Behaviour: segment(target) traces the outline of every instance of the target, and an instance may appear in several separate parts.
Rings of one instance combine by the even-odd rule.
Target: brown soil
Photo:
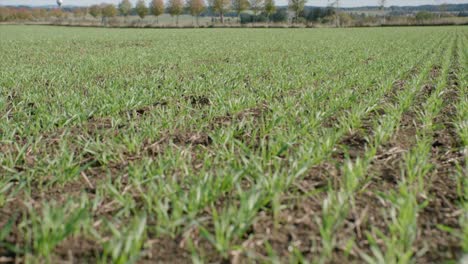
[[[149,248],[144,251],[144,256],[140,259],[139,263],[153,263],[156,261],[159,263],[173,263],[176,259],[178,263],[192,263],[190,253],[187,245],[182,237],[172,238],[168,237],[159,238],[151,239]]]
[[[212,121],[209,126],[210,129],[214,129],[232,125],[236,122],[237,123],[250,118],[258,121],[264,116],[271,111],[269,108],[267,103],[264,102],[252,108],[248,108],[235,114],[228,113],[222,116],[215,117]]]
[[[94,240],[81,237],[72,237],[74,236],[68,238],[57,246],[54,250],[55,255],[53,262],[59,263],[63,263],[68,261],[70,263],[87,263],[94,262],[102,254],[102,250],[101,246]]]
[[[368,174],[370,180],[356,197],[355,205],[353,212],[360,221],[353,228],[346,230],[348,232],[347,236],[356,238],[356,246],[353,250],[354,255],[358,256],[363,253],[371,255],[370,245],[365,234],[371,234],[374,239],[378,237],[374,230],[378,230],[386,234],[388,233],[388,224],[391,220],[389,215],[384,213],[391,205],[381,196],[391,190],[397,190],[399,181],[401,180],[401,174],[403,162],[403,156],[411,147],[415,142],[416,123],[414,119],[413,112],[407,112],[403,116],[398,129],[390,141],[380,147],[371,164]],[[383,246],[380,242],[379,246]]]
[[[159,102],[154,102],[153,104],[142,107],[136,109],[124,111],[119,114],[124,115],[126,115],[130,117],[129,118],[142,116],[149,113],[158,107],[165,107],[169,104],[168,103],[167,101],[157,101]]]
[[[194,107],[200,107],[207,106],[211,105],[211,101],[208,97],[202,96],[196,96],[190,95],[192,96],[185,96],[185,99]]]
[[[337,159],[341,162],[348,156],[351,160],[357,159],[356,158],[361,156],[365,153],[367,144],[368,144],[367,140],[366,140],[364,132],[358,131],[356,132],[350,133],[344,136],[340,141],[337,148],[334,152],[332,156]]]

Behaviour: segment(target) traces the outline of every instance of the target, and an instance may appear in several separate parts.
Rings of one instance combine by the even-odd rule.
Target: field
[[[36,26],[0,26],[0,262],[59,263],[155,263],[428,263],[457,262],[468,250],[468,184],[467,180],[468,110],[468,27],[428,27],[336,29],[118,29]]]

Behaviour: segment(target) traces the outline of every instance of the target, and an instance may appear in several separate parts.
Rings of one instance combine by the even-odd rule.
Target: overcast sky
[[[459,3],[468,3],[468,0],[388,0],[388,5],[416,5],[429,4],[448,3],[452,4]],[[55,4],[55,0],[0,0],[0,5],[46,5]],[[117,3],[121,0],[64,0],[64,5],[89,5],[99,3]],[[368,5],[375,5],[379,0],[342,0],[342,6],[347,7],[361,6]],[[325,6],[330,0],[308,0],[307,5],[321,6]],[[283,5],[287,3],[287,0],[276,0],[277,5]],[[136,0],[132,1],[136,3]]]

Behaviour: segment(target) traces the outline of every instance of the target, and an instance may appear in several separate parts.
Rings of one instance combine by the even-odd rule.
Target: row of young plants
[[[178,130],[187,131],[194,127],[192,130],[200,130],[199,125],[200,121],[206,125],[208,118],[202,118],[207,114],[211,116],[222,115],[226,112],[241,112],[246,105],[254,106],[261,100],[269,100],[275,97],[277,87],[281,87],[287,92],[292,87],[310,87],[312,81],[306,82],[308,71],[294,71],[295,79],[287,80],[285,74],[279,81],[271,82],[270,89],[252,91],[251,87],[243,89],[237,80],[235,84],[239,92],[247,94],[229,105],[217,107],[226,98],[235,96],[233,90],[227,89],[216,91],[212,100],[217,106],[209,111],[194,111],[189,102],[176,103],[163,109],[154,109],[149,119],[134,119],[123,116],[116,115],[120,110],[116,106],[120,105],[119,101],[128,100],[126,109],[136,109],[154,103],[154,97],[146,96],[137,100],[129,98],[126,94],[120,100],[114,96],[106,97],[105,101],[94,102],[94,98],[88,102],[82,96],[78,96],[73,90],[58,97],[57,102],[65,99],[69,102],[76,101],[81,101],[84,107],[80,109],[72,108],[66,111],[77,112],[74,121],[64,120],[64,131],[60,128],[57,135],[60,152],[56,153],[47,151],[43,152],[35,167],[44,167],[41,171],[34,171],[34,175],[25,179],[39,178],[41,173],[63,174],[64,181],[57,178],[54,180],[62,183],[79,176],[81,157],[90,153],[72,153],[76,145],[88,150],[92,153],[100,153],[99,161],[104,164],[113,159],[118,161],[118,155],[124,147],[128,150],[137,149],[147,137],[156,138],[168,129],[171,134]],[[55,130],[50,131],[47,127],[53,127],[53,122],[49,122],[48,119],[57,120],[63,112],[59,112],[60,106],[55,110],[48,108],[33,116],[28,116],[31,122],[21,122],[25,119],[6,120],[4,142],[14,142],[13,148],[17,150],[6,154],[3,167],[13,174],[17,174],[14,168],[26,163],[26,151],[48,150],[51,140],[46,136]],[[84,126],[80,128],[80,121],[89,117],[94,111],[99,118],[99,112],[109,116],[112,120],[112,127],[127,125],[128,129],[120,129],[121,134],[110,142],[105,142],[100,138],[80,138],[76,135],[87,131],[87,122],[84,122]],[[363,65],[357,67],[345,77],[341,84],[336,84],[334,77],[324,83],[319,83],[321,89],[312,96],[323,105],[328,101],[322,99],[330,95],[327,91],[332,88],[338,90],[346,84],[346,80],[352,81],[356,73],[367,66]],[[329,68],[334,64],[341,65],[333,72],[338,72],[350,67],[354,60],[350,60],[346,63],[338,64],[339,58],[345,55],[345,52],[340,52],[328,63],[323,66],[315,66],[313,74],[317,74],[317,80],[326,80],[328,76],[325,69]],[[25,97],[35,97],[42,96],[36,100],[40,102],[49,95],[47,90],[60,88],[54,86],[44,89],[31,86],[25,84],[25,89],[30,88],[29,95],[25,92]],[[92,86],[88,92],[104,99],[103,93],[108,93],[115,89],[115,83],[109,83],[108,87]],[[168,90],[168,95],[158,96],[161,100],[166,100],[163,98],[183,96],[180,92],[174,93],[174,83],[162,86],[163,91],[156,91],[162,93]],[[291,68],[289,72],[296,70],[290,66],[296,63],[292,60],[285,63],[274,75],[281,74],[279,71],[285,68]],[[154,82],[158,83],[162,79],[174,79],[178,77],[171,74],[170,77],[156,77]],[[18,142],[17,134],[27,136],[27,143]],[[325,59],[325,55],[314,59],[310,63]],[[100,104],[103,110],[88,110],[96,108],[96,104]],[[248,95],[260,92],[259,99]],[[195,90],[206,82],[202,80],[199,84],[195,84]],[[334,105],[343,105],[350,102],[343,100]],[[28,112],[20,107],[17,112]],[[388,46],[388,50],[392,49],[396,43]],[[38,124],[49,124],[42,128]],[[199,94],[204,92],[195,91],[192,93]],[[236,76],[243,73],[235,71]],[[135,134],[136,129],[143,132]],[[207,75],[211,72],[214,68],[208,70]],[[229,76],[226,71],[222,76]],[[258,87],[262,84],[251,84]],[[57,115],[49,115],[57,111]],[[56,160],[58,153],[60,159]],[[355,45],[361,45],[358,41]],[[111,129],[106,128],[104,132]],[[320,49],[316,54],[320,54]],[[96,136],[101,136],[98,132]]]
[[[240,41],[233,37],[227,36],[211,44],[207,40],[213,36],[208,32],[201,36],[189,33],[188,38],[197,37],[197,45],[180,44],[176,46],[171,46],[170,35],[158,37],[137,34],[137,37],[125,36],[125,41],[116,42],[114,46],[107,43],[113,42],[113,35],[101,35],[99,31],[87,32],[91,41],[81,43],[77,37],[65,31],[60,33],[71,39],[72,47],[67,47],[67,42],[46,34],[46,40],[41,39],[33,41],[26,38],[11,42],[6,39],[5,47],[19,47],[6,53],[5,63],[14,63],[2,73],[2,94],[11,95],[14,105],[12,118],[4,118],[7,123],[2,127],[10,139],[13,131],[22,136],[35,135],[60,127],[66,127],[77,122],[84,122],[91,116],[102,116],[113,115],[125,108],[134,108],[160,100],[180,96],[184,90],[195,92],[220,92],[219,96],[229,95],[228,91],[233,88],[240,88],[242,77],[249,77],[256,87],[260,85],[261,75],[265,73],[264,67],[257,67],[258,58],[250,55],[255,51],[267,51],[269,47],[256,47],[264,41],[274,41],[274,33],[261,34],[252,40],[251,44]],[[310,74],[316,74],[318,79],[325,77],[329,71],[340,72],[351,67],[351,59],[345,64],[340,60],[350,51],[342,48],[340,44],[335,44],[336,36],[324,41],[316,37],[309,39],[292,35],[285,31],[277,37],[284,38],[294,37],[301,41],[310,41],[317,42],[317,47],[295,45],[298,55],[291,52],[289,56],[273,56],[288,51],[288,43],[280,42],[274,46],[278,52],[270,54],[262,60],[261,65],[276,64],[271,73],[275,78],[261,85],[286,87],[310,81]],[[133,49],[128,43],[138,45],[155,45],[149,47],[144,61],[140,64],[139,49]],[[313,70],[296,66],[300,55],[314,54],[308,57],[302,56],[303,63],[309,66],[314,65]],[[29,49],[35,49],[35,56],[25,61],[23,54]],[[209,45],[223,45],[223,49],[211,51],[202,48]],[[237,31],[245,38],[252,38],[254,33]],[[358,46],[364,42],[356,38],[347,39]],[[36,103],[33,115],[28,103]],[[91,44],[98,46],[96,50],[86,49]],[[200,67],[194,68],[192,64],[202,61]],[[47,45],[50,39],[56,42],[54,46]],[[48,98],[48,104],[43,104],[44,98]],[[181,78],[191,81],[180,83]],[[164,47],[166,52],[156,52]],[[61,46],[55,54],[56,46]],[[394,47],[397,42],[390,42]],[[245,93],[250,90],[237,91]],[[181,38],[181,43],[187,39]],[[224,63],[223,59],[231,62]],[[225,100],[220,97],[217,101]],[[231,89],[218,89],[224,87]]]
[[[165,186],[164,193],[150,192],[146,188],[145,192],[152,193],[152,199],[159,199],[163,202],[160,201],[162,212],[170,210],[172,215],[168,220],[168,224],[175,225],[179,225],[182,221],[187,219],[184,212],[178,211],[177,208],[183,208],[188,205],[191,205],[192,198],[185,200],[180,200],[180,194],[183,193],[179,185],[181,184],[180,179],[174,179],[173,184],[170,183],[173,181],[163,178],[164,182],[155,183],[156,187]],[[101,191],[106,194],[101,196],[110,197],[118,201],[122,201],[120,203],[122,207],[122,213],[134,207],[134,204],[132,197],[129,193],[119,194],[121,191],[118,186],[116,189],[111,185],[103,185]],[[207,195],[211,201],[215,200],[216,196],[211,196],[209,190],[216,190],[218,186],[207,184],[203,181],[199,182],[204,186],[214,187],[212,188],[207,188],[197,193]],[[164,230],[163,218],[163,214],[158,214],[158,228]],[[176,163],[181,164],[179,160],[185,158],[184,156],[178,157],[169,157],[169,159]],[[173,197],[169,203],[162,198],[168,195]],[[215,175],[206,175],[206,180],[216,178]],[[163,170],[155,175],[160,175],[169,172]],[[151,182],[151,179],[147,179],[142,183]],[[110,195],[108,190],[112,190],[115,189],[112,193],[115,193]],[[225,174],[226,170],[222,170],[219,174]],[[172,184],[174,189],[170,189]],[[175,229],[174,232],[180,232]],[[172,154],[177,155],[177,152]],[[194,197],[190,195],[187,197]],[[237,181],[237,178],[233,179]],[[151,210],[151,207],[147,208]],[[178,221],[173,221],[178,219]]]
[[[236,202],[227,204],[224,209],[220,209],[221,215],[215,212],[213,217],[214,225],[214,229],[213,234],[204,233],[222,254],[227,255],[229,251],[236,247],[232,243],[241,237],[252,223],[257,213],[270,203],[274,215],[278,215],[280,208],[280,198],[292,183],[298,180],[309,168],[318,164],[328,157],[339,140],[347,131],[353,130],[360,126],[360,120],[376,107],[382,96],[388,92],[396,78],[390,77],[385,81],[381,82],[389,85],[373,90],[365,98],[348,99],[355,102],[354,106],[344,115],[339,119],[339,125],[331,131],[326,129],[321,133],[313,135],[314,139],[309,141],[307,137],[299,145],[303,146],[289,163],[289,166],[273,165],[271,170],[268,166],[262,170],[258,169],[259,176],[255,178],[256,182],[250,189],[246,190],[239,189],[237,196],[240,197],[234,201],[240,200],[239,204]],[[353,100],[357,99],[363,100],[358,103]],[[324,228],[323,236],[327,233]],[[275,157],[270,157],[269,161]],[[388,76],[395,76],[391,74]]]
[[[369,177],[368,170],[380,147],[391,139],[399,125],[403,115],[411,106],[421,86],[427,77],[435,61],[437,61],[440,47],[436,47],[436,52],[427,58],[419,74],[412,77],[402,91],[396,95],[397,101],[392,105],[385,108],[385,115],[376,117],[374,121],[375,126],[372,128],[373,134],[367,138],[366,152],[355,160],[347,159],[341,168],[343,178],[339,190],[330,189],[327,193],[327,197],[324,201],[323,208],[323,214],[320,229],[323,241],[323,251],[319,262],[325,262],[331,259],[333,251],[337,245],[337,235],[349,213],[350,209],[354,207],[356,193],[362,188],[364,183],[369,181]],[[353,243],[353,241],[349,241],[345,243]]]
[[[53,248],[69,234],[69,232],[65,232],[60,229],[50,228],[50,226],[56,226],[58,222],[53,222],[49,225],[41,225],[40,218],[34,216],[34,214],[27,222],[26,226],[39,227],[41,226],[45,228],[44,230],[53,230],[51,234],[57,234],[56,239],[51,239],[47,237],[42,239],[46,232],[42,236],[36,227],[32,229],[35,234],[34,236],[26,236],[37,241],[33,243],[34,251],[47,256]],[[92,203],[96,204],[105,196],[120,201],[122,208],[132,208],[134,204],[132,201],[131,196],[125,196],[125,191],[122,195],[116,188],[110,184],[106,184],[102,186],[102,189],[97,190],[98,195]],[[54,213],[61,212],[55,221],[62,221],[67,224],[67,219],[62,219],[64,211],[58,209],[55,205],[54,210],[50,210],[46,203],[44,209],[42,212],[44,218],[49,220],[49,215],[54,211]],[[83,215],[80,215],[80,224],[89,223],[89,221],[84,221]],[[168,159],[176,162],[181,159],[170,157]],[[70,220],[72,224],[78,225],[78,221]],[[170,185],[166,181],[165,183],[160,182],[159,185]],[[99,195],[101,191],[106,192],[106,195]],[[147,183],[151,179],[145,179],[143,184]],[[214,175],[206,175],[207,180]],[[149,173],[154,173],[154,171],[148,170]],[[163,217],[157,217],[162,221]],[[151,210],[151,206],[147,208],[151,211]],[[128,201],[130,201],[130,206],[126,207],[129,205]],[[92,208],[96,208],[95,204]],[[35,212],[32,208],[31,212]],[[163,173],[156,173],[159,175]],[[160,167],[164,169],[164,166]],[[154,195],[157,193],[151,193]],[[74,211],[71,208],[70,211]],[[75,219],[73,216],[71,219]],[[199,192],[205,194],[204,192]]]
[[[386,196],[387,201],[392,205],[389,213],[391,221],[388,225],[389,234],[385,234],[377,230],[378,238],[372,238],[371,241],[373,256],[365,256],[368,263],[411,263],[412,259],[418,254],[420,249],[415,248],[414,243],[417,237],[418,231],[417,219],[419,213],[426,203],[430,181],[430,173],[433,167],[430,160],[430,155],[433,139],[433,135],[435,127],[434,120],[443,107],[443,99],[441,95],[446,88],[447,84],[447,76],[450,66],[450,61],[453,57],[455,38],[449,42],[450,46],[445,49],[439,76],[434,81],[435,89],[432,93],[422,104],[420,108],[416,108],[419,126],[417,130],[415,145],[405,154],[403,159],[401,180],[398,183],[398,190],[390,191]],[[412,88],[418,90],[424,83],[424,77]],[[377,239],[382,239],[384,242],[384,248],[379,247],[376,243]]]
[[[46,175],[51,173],[55,176],[68,178],[67,173],[67,167],[75,165],[69,163],[74,161],[74,154],[67,150],[67,144],[69,144],[69,138],[63,136],[61,139],[64,145],[60,147],[60,160],[56,162],[47,159],[50,157],[44,157],[45,164],[36,164],[36,167],[31,170],[28,179],[31,179],[32,183],[21,184],[17,186],[15,192],[10,193],[10,197],[13,197],[19,193],[16,192],[20,186],[26,187],[27,192],[31,192],[30,188],[33,186],[33,181],[37,180],[36,178],[42,173]],[[93,208],[106,197],[109,197],[119,202],[123,208],[133,208],[134,202],[131,196],[126,196],[124,191],[123,195],[119,191],[121,186],[114,187],[111,183],[107,184],[103,184],[102,187],[98,187],[97,191],[97,195],[92,203],[95,204]],[[58,235],[59,239],[41,239],[41,233],[38,231],[34,231],[35,236],[28,236],[38,242],[33,243],[33,251],[38,252],[44,255],[48,255],[55,245],[56,245],[66,237],[65,235]],[[180,160],[186,158],[175,151],[175,155],[179,155],[179,157],[172,157],[168,155],[167,159],[160,159],[160,169],[169,166],[163,162],[170,160],[179,165],[181,164]],[[29,147],[19,146],[22,148],[17,157],[12,157],[16,160],[24,158],[26,150]],[[30,226],[39,226],[40,224],[39,218],[32,218],[30,225],[26,224],[23,226],[26,228]],[[96,147],[93,148],[93,152],[99,153],[106,153],[106,148],[112,147],[110,146],[103,145],[102,150]],[[151,169],[147,169],[149,174],[154,173],[157,175],[161,175],[165,173],[170,173],[170,171],[154,171]],[[6,177],[4,178],[7,184],[4,190],[7,190],[14,185],[10,183],[12,178]],[[80,170],[74,170],[70,171],[72,174],[70,179],[73,179],[77,173],[79,175],[81,168],[77,168]],[[44,209],[43,214],[43,218],[48,218],[49,213],[51,210]],[[42,145],[38,145],[37,148],[47,147],[47,141]],[[89,145],[89,139],[83,139],[83,144]],[[17,171],[11,171],[11,174],[18,178]],[[60,230],[52,229],[58,234],[65,234]],[[166,182],[158,182],[159,186],[166,185]],[[11,168],[14,168],[16,161],[11,163]],[[151,213],[152,210],[151,205],[148,209]],[[101,143],[98,138],[96,145]],[[66,222],[66,219],[56,218]],[[86,224],[89,221],[79,221]],[[54,222],[50,225],[53,226],[58,223]],[[54,166],[58,166],[56,170],[53,170]],[[207,180],[211,175],[207,175]],[[76,221],[72,221],[72,223],[77,223]],[[46,93],[43,98],[47,97]],[[149,125],[153,125],[152,121]],[[144,184],[149,180],[145,180]],[[158,218],[163,219],[163,216]],[[177,167],[175,164],[173,167]],[[137,170],[136,173],[140,173]],[[122,172],[123,175],[126,172]],[[37,230],[34,227],[33,230]],[[105,161],[106,158],[102,159]],[[33,220],[38,219],[38,221]]]
[[[345,220],[354,206],[354,200],[357,192],[363,187],[363,183],[369,181],[368,169],[377,152],[381,145],[386,143],[390,139],[397,128],[403,114],[409,107],[417,91],[413,89],[405,89],[394,96],[398,99],[395,104],[384,107],[385,115],[383,116],[376,115],[373,120],[374,126],[371,130],[373,134],[366,137],[367,144],[365,153],[354,160],[347,158],[344,163],[340,168],[342,180],[339,189],[331,189],[327,191],[327,197],[323,202],[321,219],[316,222],[320,225],[320,233],[322,237],[322,243],[323,249],[319,258],[319,262],[331,261],[333,250],[338,246],[337,235],[340,231]],[[433,54],[432,57],[425,62],[425,68],[421,69],[421,75],[410,77],[414,78],[408,82],[408,86],[412,86],[414,82],[420,82],[430,69],[433,62],[437,57]],[[344,244],[353,245],[353,240],[348,241],[340,241],[340,244]]]
[[[237,244],[260,210],[271,204],[275,215],[281,208],[281,197],[292,183],[298,180],[311,167],[326,159],[340,138],[351,129],[359,127],[361,119],[374,109],[393,82],[411,68],[431,48],[409,43],[422,37],[414,32],[405,32],[408,36],[379,33],[370,40],[361,40],[344,32],[328,40],[313,39],[319,48],[307,48],[311,41],[309,34],[297,35],[287,32],[274,33],[297,40],[295,53],[281,55],[290,45],[288,41],[267,47],[257,47],[265,41],[273,43],[275,36],[267,33],[247,44],[236,46],[235,37],[197,39],[197,45],[192,48],[187,44],[167,48],[167,53],[146,57],[158,61],[138,63],[143,58],[138,56],[142,51],[126,47],[113,50],[102,48],[85,55],[67,50],[73,58],[51,70],[29,69],[25,60],[6,70],[3,84],[19,76],[20,110],[27,110],[27,100],[47,101],[51,95],[56,95],[49,108],[44,108],[31,119],[37,121],[36,127],[22,119],[5,120],[6,139],[13,142],[15,133],[28,136],[33,141],[27,147],[17,142],[23,153],[18,159],[26,159],[30,147],[37,149],[48,148],[49,142],[35,137],[55,131],[53,124],[59,120],[70,131],[60,136],[59,150],[38,158],[39,162],[24,171],[2,171],[2,185],[8,205],[15,199],[41,198],[40,202],[30,202],[28,214],[23,215],[19,228],[26,239],[24,250],[16,249],[31,259],[38,255],[51,259],[54,250],[66,240],[82,237],[103,243],[102,260],[124,263],[137,258],[151,248],[151,239],[167,236],[171,237],[188,236],[201,226],[202,232],[224,256],[238,248]],[[181,146],[171,142],[163,153],[153,156],[140,149],[146,139],[157,143],[167,129],[171,133],[182,131],[209,134],[213,142],[207,146]],[[206,95],[211,101],[211,106],[199,108],[186,101],[155,110],[137,119],[119,115],[122,109],[138,109],[158,101],[180,97],[187,91],[194,95]],[[218,117],[256,107],[265,99],[268,109],[259,117],[253,114],[219,129],[209,130],[212,121]],[[80,172],[85,172],[94,185],[94,194],[70,193],[72,200],[64,203],[64,195],[47,196],[53,189],[76,183],[85,186]],[[111,116],[113,128],[106,127],[93,135],[75,136],[73,129],[84,132],[87,117],[92,113],[102,117]],[[109,169],[97,176],[88,171],[90,164],[81,164],[90,155],[105,168],[136,155],[138,159],[122,169]],[[44,89],[27,74],[20,75],[21,69],[46,79],[56,72],[60,81]],[[105,44],[116,37],[112,35],[92,36],[93,40],[76,45],[82,50],[93,44]],[[51,47],[36,47],[42,55],[32,59],[35,65],[39,60],[52,61],[66,54],[60,52],[47,58]],[[225,58],[230,62],[206,63],[195,71],[190,63],[206,57]],[[321,129],[327,118],[334,115],[341,116],[336,127]],[[207,44],[225,45],[230,42],[235,47],[211,51],[200,49]],[[9,55],[4,63],[11,61],[11,55],[38,45],[35,41],[26,41],[25,45]],[[346,51],[344,43],[327,46],[343,36],[354,49]],[[251,138],[259,138],[258,147],[237,136],[247,134]],[[111,77],[99,85],[93,78],[105,72]],[[131,42],[144,45],[144,41],[131,37],[115,46]],[[444,37],[435,34],[426,42],[434,45]],[[85,59],[92,59],[78,71],[71,65],[80,63]],[[77,89],[82,82],[89,86],[87,96]],[[150,54],[171,42],[161,40],[160,45],[149,50]],[[119,136],[112,135],[117,124],[124,124]],[[187,47],[178,58],[173,55],[182,47]],[[20,163],[14,161],[3,167],[13,168]],[[176,68],[169,70],[159,66],[169,64]],[[373,57],[368,64],[355,64]],[[35,184],[42,177],[45,186]],[[78,145],[82,153],[72,152]],[[350,67],[345,76],[338,74]],[[256,51],[266,56],[252,56]],[[242,33],[242,37],[253,37],[248,33]],[[119,78],[122,73],[133,77]],[[105,214],[112,214],[112,219],[105,218]],[[398,54],[412,54],[401,58]],[[3,93],[10,92],[3,85]],[[307,67],[297,66],[300,61]],[[382,39],[390,41],[381,45]],[[62,45],[73,43],[65,40]],[[20,183],[11,182],[12,177]],[[101,51],[105,59],[98,56]],[[48,198],[58,202],[47,202]],[[161,88],[154,88],[160,82]],[[368,45],[367,49],[358,48]]]
[[[223,194],[228,193],[246,177],[251,177],[257,175],[263,176],[266,172],[263,168],[271,159],[275,159],[274,154],[278,154],[284,144],[274,145],[266,141],[262,144],[270,144],[271,149],[266,153],[264,148],[260,153],[254,153],[246,146],[242,146],[242,142],[227,145],[223,147],[210,146],[210,150],[217,153],[216,157],[205,158],[202,171],[190,171],[190,165],[178,166],[186,168],[189,172],[181,180],[180,175],[175,179],[164,178],[162,182],[157,182],[145,181],[141,193],[147,203],[145,207],[155,211],[157,216],[157,229],[160,233],[174,236],[186,229],[191,229],[190,223],[195,220],[200,221],[196,217],[203,209],[215,203]],[[232,132],[223,127],[222,138],[213,138],[214,142],[231,142],[234,138]],[[260,127],[257,133],[263,135],[271,132],[271,128]],[[267,165],[278,169],[285,165],[279,160],[272,164]],[[341,102],[343,97],[349,99],[351,94],[345,93],[340,97],[335,98],[336,102]],[[231,154],[236,152],[238,156],[245,156],[249,158],[240,161]],[[173,158],[178,152],[166,154],[173,160],[179,161],[183,158]],[[214,217],[224,222],[225,216],[218,216],[215,211]],[[221,169],[216,169],[217,164],[225,164]],[[320,121],[310,123],[318,126]],[[331,111],[336,111],[337,107],[331,107]],[[220,177],[216,175],[230,175],[227,177]],[[271,122],[277,126],[279,122]],[[159,187],[165,185],[164,190]],[[206,237],[211,236],[205,232]],[[221,223],[218,228],[223,228]],[[396,66],[394,70],[400,70]],[[329,115],[325,111],[324,116]],[[149,170],[147,168],[141,171]]]
[[[458,137],[461,142],[461,151],[464,157],[460,162],[457,167],[456,175],[459,183],[458,194],[461,199],[460,209],[463,211],[460,218],[461,233],[456,230],[452,231],[453,235],[460,236],[461,245],[465,256],[461,257],[465,259],[468,252],[468,181],[466,176],[468,172],[468,88],[468,74],[466,70],[468,67],[468,51],[464,47],[468,41],[467,35],[465,34],[459,33],[459,42],[460,44],[457,51],[458,53],[458,64],[459,70],[457,73],[457,80],[459,84],[458,94],[459,98],[456,107],[457,114],[454,121],[454,125],[456,129]]]

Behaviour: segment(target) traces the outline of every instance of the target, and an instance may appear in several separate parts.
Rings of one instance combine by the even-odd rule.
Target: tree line
[[[142,19],[149,15],[153,15],[157,18],[163,14],[166,13],[176,18],[176,24],[178,24],[178,19],[181,14],[186,13],[196,17],[198,24],[198,19],[202,14],[208,10],[218,15],[221,23],[224,23],[226,14],[234,12],[240,20],[241,14],[246,11],[251,10],[255,16],[263,12],[269,19],[276,11],[275,0],[208,0],[206,3],[205,0],[176,0],[168,0],[166,3],[162,0],[152,0],[148,3],[143,0],[138,0],[135,6],[128,0],[122,0],[117,6],[110,4],[93,5],[89,7],[89,14],[94,17],[112,17],[119,15],[126,17],[133,13],[138,15]],[[306,0],[291,0],[292,3],[303,2],[305,6]]]
[[[243,15],[244,20],[261,21],[267,20],[277,22],[284,22],[288,18],[286,10],[277,13],[278,9],[274,0],[206,0],[170,0],[152,0],[148,2],[144,0],[140,0],[134,5],[128,0],[123,0],[117,5],[105,3],[93,5],[83,8],[74,8],[71,10],[57,8],[48,10],[41,8],[16,8],[0,7],[0,21],[19,20],[25,20],[54,17],[59,18],[66,16],[71,12],[76,17],[84,17],[88,14],[95,18],[101,18],[105,19],[115,17],[119,15],[126,18],[130,15],[136,14],[142,19],[149,15],[154,15],[158,21],[159,17],[166,13],[176,18],[176,25],[180,15],[187,13],[195,17],[198,25],[198,18],[203,14],[210,14],[218,16],[220,23],[224,23],[226,15],[231,16],[235,15],[241,22],[241,16]],[[289,0],[289,9],[297,14],[303,12],[307,0]]]
[[[307,0],[289,0],[287,7],[277,7],[274,0],[165,0],[138,0],[134,6],[130,0],[123,0],[117,5],[104,3],[87,7],[71,8],[55,8],[51,9],[37,8],[16,8],[0,7],[0,21],[7,21],[28,20],[69,17],[72,12],[75,18],[84,18],[89,15],[95,18],[101,18],[104,25],[109,19],[121,15],[126,22],[129,15],[136,15],[143,19],[149,15],[155,16],[158,24],[160,16],[167,13],[175,19],[175,24],[179,25],[179,16],[183,14],[189,14],[195,17],[198,26],[200,16],[212,16],[212,22],[225,23],[225,17],[237,17],[238,22],[242,24],[249,23],[283,23],[288,22],[306,24],[334,24],[338,26],[345,26],[349,25],[358,26],[383,24],[387,22],[386,18],[396,20],[397,16],[385,11],[386,0],[377,0],[378,7],[381,13],[379,17],[341,11],[340,0],[332,1],[328,7],[322,8],[314,8],[306,7]],[[414,15],[414,21],[420,21],[435,19],[434,13],[420,12]],[[411,18],[402,14],[399,18],[411,22]]]

